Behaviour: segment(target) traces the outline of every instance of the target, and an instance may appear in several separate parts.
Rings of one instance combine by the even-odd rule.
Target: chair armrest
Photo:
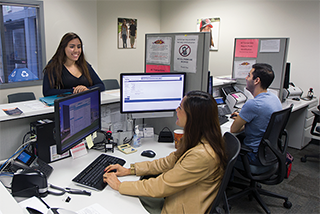
[[[253,149],[252,149],[247,146],[243,144],[241,144],[240,155],[245,155],[250,152],[253,152]]]
[[[316,116],[320,117],[320,111],[314,110],[310,111]]]
[[[311,134],[316,136],[320,136],[320,133],[319,133],[316,131],[315,130],[318,122],[319,124],[320,120],[320,111],[310,111],[314,114],[314,118],[312,126],[310,132]]]

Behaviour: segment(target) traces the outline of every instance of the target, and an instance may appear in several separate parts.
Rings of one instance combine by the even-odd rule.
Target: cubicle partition
[[[246,83],[245,78],[251,69],[253,64],[258,63],[266,63],[271,64],[275,73],[275,78],[269,89],[277,90],[279,99],[282,100],[283,92],[283,85],[285,73],[285,68],[287,60],[287,56],[289,44],[289,38],[235,38],[234,47],[232,77],[237,79],[237,85],[245,87]]]
[[[186,81],[186,92],[194,90],[198,90],[207,91],[208,83],[208,66],[210,42],[210,34],[207,32],[189,32],[183,33],[168,33],[146,34],[145,37],[145,73],[176,72],[187,72]],[[174,115],[173,117],[152,119],[152,118],[145,119],[145,123],[153,126],[155,133],[159,133],[164,127],[168,127],[172,130],[178,127],[175,124],[176,116]]]

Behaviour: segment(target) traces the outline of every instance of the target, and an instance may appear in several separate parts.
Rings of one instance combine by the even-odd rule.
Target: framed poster
[[[200,32],[210,32],[210,50],[218,50],[219,40],[219,34],[220,22],[220,18],[218,17],[214,18],[207,18],[197,19],[197,31]]]
[[[118,48],[121,49],[135,49],[137,44],[137,39],[136,41],[137,35],[137,19],[131,18],[118,18],[117,24],[118,28]]]

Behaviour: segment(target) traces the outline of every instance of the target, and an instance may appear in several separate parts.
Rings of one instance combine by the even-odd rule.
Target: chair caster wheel
[[[285,208],[290,209],[292,207],[292,203],[289,201],[285,201],[283,204],[283,205]]]
[[[306,157],[301,157],[301,162],[306,162]]]

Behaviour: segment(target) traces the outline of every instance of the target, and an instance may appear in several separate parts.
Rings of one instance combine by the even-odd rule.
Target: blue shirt
[[[273,112],[277,111],[282,110],[282,106],[280,101],[278,97],[272,93],[268,92],[269,93],[261,93],[254,98],[247,101],[243,106],[239,114],[240,117],[247,122],[245,125],[245,138],[243,142],[244,144],[253,150],[253,152],[257,152],[261,140],[263,136]]]

